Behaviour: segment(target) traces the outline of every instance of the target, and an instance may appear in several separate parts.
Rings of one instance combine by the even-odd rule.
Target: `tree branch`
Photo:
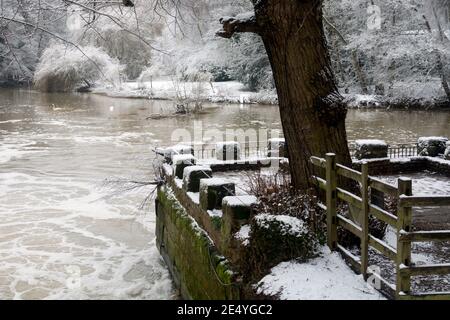
[[[259,34],[261,30],[256,21],[255,16],[253,12],[243,13],[238,15],[234,17],[223,17],[219,20],[223,27],[222,29],[216,32],[217,36],[229,39],[236,33],[254,33]]]

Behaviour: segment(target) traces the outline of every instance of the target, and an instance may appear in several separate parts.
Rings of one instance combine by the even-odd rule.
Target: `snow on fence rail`
[[[416,242],[431,242],[450,241],[450,230],[442,231],[412,231],[412,221],[413,207],[424,206],[438,207],[443,206],[450,206],[450,196],[412,196],[412,180],[407,178],[398,178],[398,187],[386,183],[376,178],[369,176],[369,168],[367,163],[363,163],[361,172],[346,167],[336,163],[336,158],[334,154],[327,154],[325,159],[316,157],[311,158],[312,164],[325,172],[325,178],[313,175],[313,180],[326,194],[326,204],[321,206],[327,211],[327,243],[331,250],[339,250],[353,266],[361,272],[366,280],[371,276],[375,277],[389,289],[395,292],[396,299],[450,299],[450,292],[416,293],[411,293],[411,277],[419,275],[441,275],[450,274],[450,264],[415,266],[411,260],[411,243]],[[396,266],[396,284],[391,284],[379,275],[372,272],[368,266],[370,246],[394,262]],[[397,248],[393,248],[388,244],[370,234],[369,227],[369,216],[374,217],[392,226],[397,232]],[[344,228],[361,239],[361,257],[356,256],[338,243],[337,226]],[[396,216],[372,202],[370,195],[371,188],[397,198],[399,204]],[[356,181],[360,186],[361,195],[356,195],[340,186],[341,177]],[[338,200],[348,203],[353,220],[342,216],[337,211]]]

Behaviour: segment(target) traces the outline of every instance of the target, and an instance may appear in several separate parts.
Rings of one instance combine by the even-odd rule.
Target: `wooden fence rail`
[[[413,207],[424,206],[438,207],[445,206],[450,206],[450,196],[412,196],[412,180],[407,178],[398,178],[398,186],[394,186],[374,177],[368,176],[369,168],[367,163],[363,163],[360,172],[336,163],[336,155],[329,153],[325,158],[311,157],[311,163],[325,173],[325,177],[313,176],[313,180],[318,187],[325,191],[325,204],[320,206],[327,211],[327,243],[330,249],[340,251],[351,264],[360,271],[366,280],[370,276],[374,276],[384,284],[394,291],[397,299],[450,299],[450,292],[415,293],[411,292],[411,277],[422,275],[441,275],[450,274],[450,264],[415,266],[411,260],[411,243],[416,242],[427,242],[450,241],[450,230],[444,231],[412,231],[412,221]],[[369,267],[369,248],[373,248],[381,254],[393,261],[396,267],[396,283],[393,284],[372,272]],[[397,236],[397,244],[396,248],[370,234],[369,225],[369,220],[371,216],[388,224],[396,230]],[[339,243],[337,230],[340,226],[361,239],[361,253],[359,257],[352,253]],[[371,190],[376,190],[385,194],[396,197],[398,201],[398,208],[396,214],[387,211],[371,201]],[[356,194],[339,185],[342,178],[353,180],[360,186],[360,193]],[[349,217],[345,217],[337,212],[338,201],[346,202],[349,206]]]

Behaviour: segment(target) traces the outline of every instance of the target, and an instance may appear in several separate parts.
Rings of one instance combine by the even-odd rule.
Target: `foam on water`
[[[0,115],[0,299],[169,299],[174,297],[174,291],[169,273],[156,248],[154,230],[155,224],[154,209],[138,212],[137,207],[150,190],[140,190],[118,197],[110,197],[111,191],[99,188],[101,181],[119,172],[125,176],[137,173],[151,176],[150,165],[141,171],[135,161],[153,134],[147,131],[125,131],[115,128],[115,120],[104,129],[105,120],[93,118],[71,119],[59,114],[48,116],[35,106],[35,119],[17,120],[2,120],[3,108]]]
[[[30,145],[31,147],[30,141],[24,143],[24,142],[17,141],[16,143],[11,143],[13,142],[8,143],[2,142],[0,140],[0,164],[6,163],[15,159],[18,159],[29,153],[30,153]]]
[[[1,187],[0,194],[0,276],[0,298],[39,299],[43,298],[58,299],[77,299],[102,298],[115,299],[150,298],[154,299],[169,298],[173,295],[170,277],[159,256],[154,243],[153,225],[151,217],[136,216],[132,200],[119,204],[103,199],[104,194],[95,190],[92,184],[67,180],[63,178],[38,177],[16,172],[0,174]]]
[[[0,124],[12,123],[16,123],[24,121],[25,120],[19,119],[15,119],[17,120],[8,120],[0,121]]]

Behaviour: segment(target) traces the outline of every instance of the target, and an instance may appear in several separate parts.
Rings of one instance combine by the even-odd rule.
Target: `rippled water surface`
[[[168,273],[155,247],[154,223],[155,219],[153,207],[141,212],[137,208],[150,189],[145,189],[124,195],[111,195],[111,191],[101,187],[104,179],[114,177],[152,179],[152,159],[151,146],[170,144],[171,133],[177,128],[191,129],[195,120],[203,122],[203,129],[280,128],[278,108],[271,106],[208,105],[205,114],[189,117],[172,117],[155,120],[146,119],[152,114],[173,112],[173,102],[130,99],[114,99],[90,94],[44,94],[22,90],[0,90],[0,299],[80,298],[101,299],[168,299],[176,296]],[[383,138],[390,142],[414,142],[419,135],[450,135],[450,117],[447,113],[362,111],[350,111],[348,123],[349,138]]]

